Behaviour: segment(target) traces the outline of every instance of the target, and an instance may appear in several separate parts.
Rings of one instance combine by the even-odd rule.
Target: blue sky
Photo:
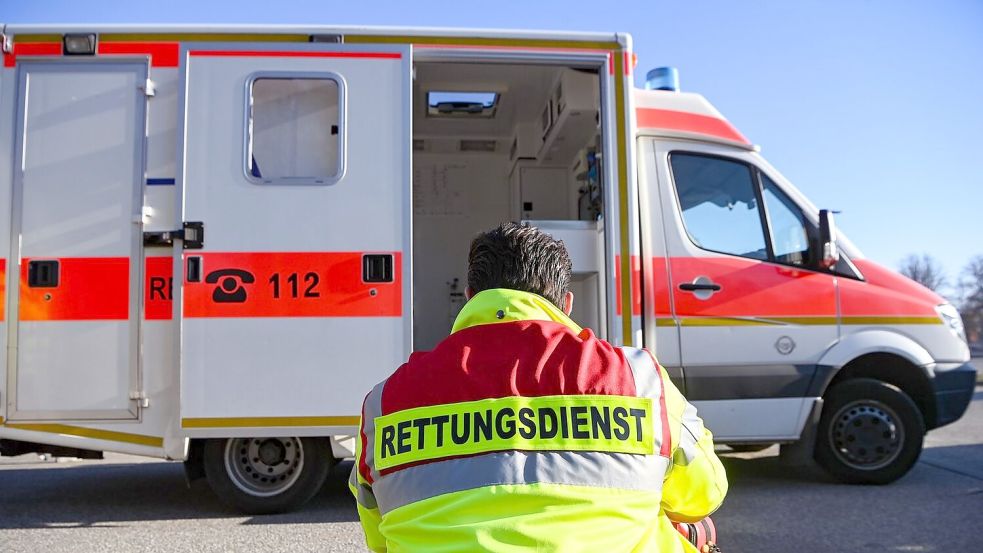
[[[0,0],[0,20],[10,23],[47,22],[96,23],[300,23],[623,31],[633,34],[641,76],[649,68],[666,65],[680,68],[682,89],[702,93],[751,140],[761,145],[764,156],[819,206],[840,210],[838,225],[870,258],[893,267],[908,253],[931,253],[953,277],[972,255],[983,255],[983,36],[983,2],[976,0],[825,0],[735,2],[724,0],[590,2],[461,2],[415,1],[351,2],[267,0],[141,2]]]

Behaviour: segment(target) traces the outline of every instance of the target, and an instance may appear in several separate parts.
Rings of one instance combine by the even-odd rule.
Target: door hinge
[[[150,97],[155,96],[156,92],[156,86],[154,82],[148,77],[145,81],[144,85],[137,87],[144,92],[145,96]]]
[[[142,408],[149,408],[149,398],[147,397],[145,392],[139,391],[130,391],[129,395],[129,399],[132,400],[137,401],[137,404]]]

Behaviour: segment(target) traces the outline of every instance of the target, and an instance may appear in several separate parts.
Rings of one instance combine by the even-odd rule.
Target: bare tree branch
[[[940,263],[936,259],[927,254],[918,255],[912,254],[902,260],[899,267],[899,271],[904,275],[913,280],[934,291],[938,292],[948,283]]]
[[[972,343],[978,343],[983,342],[983,255],[977,255],[969,261],[962,271],[957,286],[959,301],[959,308],[966,330],[968,339]]]

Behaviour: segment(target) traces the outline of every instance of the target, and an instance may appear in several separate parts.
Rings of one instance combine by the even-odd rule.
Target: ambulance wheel
[[[926,430],[921,412],[911,398],[896,386],[875,379],[859,378],[838,383],[827,392],[816,440],[815,459],[829,473],[845,482],[860,484],[887,484],[906,474],[918,459]]]
[[[232,438],[207,440],[204,449],[203,462],[205,474],[209,485],[222,501],[242,512],[250,514],[266,514],[290,511],[302,506],[319,491],[325,480],[333,461],[329,440],[323,438],[274,437],[270,438]]]

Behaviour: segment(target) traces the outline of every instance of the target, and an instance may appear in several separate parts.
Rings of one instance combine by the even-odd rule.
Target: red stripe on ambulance
[[[650,290],[653,298],[653,313],[658,317],[672,317],[672,290],[670,286],[670,278],[669,259],[665,257],[652,257],[651,270],[646,273],[645,277],[647,290]]]
[[[53,287],[28,287],[28,271],[30,259],[22,258],[20,271],[19,320],[24,321],[116,320],[127,320],[129,316],[129,296],[130,270],[129,257],[106,257],[102,258],[58,258],[59,276],[57,285]]]
[[[15,67],[17,56],[58,56],[62,55],[62,44],[59,42],[51,43],[16,43],[14,44],[12,53],[4,53],[4,67]]]
[[[401,53],[395,52],[351,52],[289,51],[253,50],[234,51],[228,50],[191,50],[188,55],[195,56],[228,57],[299,57],[322,58],[347,58],[380,59],[401,59]]]
[[[898,317],[939,317],[933,306],[946,302],[942,297],[899,274],[878,264],[865,259],[852,259],[864,276],[864,281],[842,278],[838,280],[842,316],[847,317],[881,316]]]
[[[101,55],[146,55],[150,57],[152,67],[178,67],[180,44],[176,42],[99,42],[96,52]]]
[[[792,267],[772,264],[744,258],[719,256],[702,258],[692,257],[671,257],[670,262],[674,285],[691,281],[698,275],[705,276],[722,287],[726,294],[716,295],[707,300],[698,299],[694,294],[674,288],[676,314],[681,317],[777,317],[810,316],[837,317],[835,292],[830,275]]]
[[[6,259],[0,259],[0,321],[4,321],[5,315],[6,287]]]
[[[201,278],[199,282],[183,281],[184,317],[402,317],[401,256],[399,252],[381,252],[393,255],[392,282],[363,283],[363,252],[264,252],[260,253],[204,253],[199,255],[185,254],[185,278],[188,260],[193,257],[201,257]]]
[[[144,319],[149,320],[172,320],[173,306],[173,257],[147,257],[144,278]]]
[[[746,144],[750,144],[749,140],[727,121],[719,118],[687,112],[670,110],[640,107],[636,111],[637,124],[638,128],[659,128],[677,131],[682,131],[713,136]]]
[[[641,301],[642,291],[640,283],[641,281],[641,274],[640,261],[638,257],[633,255],[630,257],[631,275],[630,281],[632,304],[632,315],[641,315]],[[620,255],[615,255],[615,277],[616,299],[615,303],[617,316],[622,314],[622,295],[621,288],[622,284]]]

